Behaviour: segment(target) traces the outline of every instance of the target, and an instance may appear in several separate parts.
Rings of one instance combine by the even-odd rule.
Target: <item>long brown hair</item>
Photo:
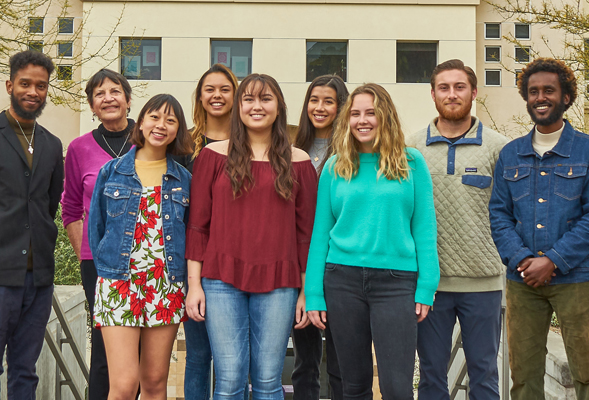
[[[203,74],[198,82],[193,99],[193,120],[194,126],[190,132],[195,145],[194,147],[193,158],[196,158],[204,146],[203,146],[206,127],[206,119],[207,115],[202,105],[201,99],[202,95],[202,89],[205,79],[209,74],[216,73],[222,73],[232,83],[234,95],[238,86],[238,81],[232,70],[221,64],[215,64]]]
[[[226,170],[230,180],[234,196],[239,196],[242,188],[248,189],[254,186],[255,182],[251,170],[251,162],[253,155],[246,127],[240,117],[241,103],[244,94],[260,95],[269,89],[278,101],[277,117],[272,126],[271,141],[268,151],[269,162],[275,174],[274,186],[278,195],[286,200],[290,199],[295,181],[292,165],[292,153],[287,132],[286,105],[283,94],[276,80],[266,74],[250,74],[243,80],[236,93],[231,118],[231,132],[228,147]]]

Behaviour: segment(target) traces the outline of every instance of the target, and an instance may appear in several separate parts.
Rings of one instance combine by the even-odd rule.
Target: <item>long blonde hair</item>
[[[206,129],[206,119],[207,115],[202,105],[201,99],[202,93],[202,89],[205,79],[209,74],[216,73],[223,73],[233,86],[234,95],[236,93],[238,85],[238,81],[232,70],[221,64],[215,64],[201,76],[196,88],[193,100],[193,120],[194,126],[190,132],[193,140],[195,144],[194,148],[193,159],[196,158],[204,146],[203,146]]]
[[[350,131],[350,117],[352,105],[355,97],[360,94],[369,94],[373,96],[374,109],[378,122],[375,139],[373,145],[373,152],[380,153],[377,177],[383,175],[389,180],[395,179],[399,180],[408,178],[409,169],[404,137],[396,109],[388,92],[380,85],[373,83],[369,83],[356,88],[348,98],[337,120],[333,137],[333,149],[336,159],[332,166],[334,174],[348,180],[357,174],[359,166],[359,152],[360,144]]]

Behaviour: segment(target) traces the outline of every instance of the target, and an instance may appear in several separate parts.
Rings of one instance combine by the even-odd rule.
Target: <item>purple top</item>
[[[91,131],[73,140],[68,147],[65,162],[65,178],[64,189],[61,201],[62,207],[62,215],[64,226],[79,220],[83,220],[83,235],[81,249],[81,260],[90,260],[93,258],[88,244],[87,229],[88,219],[84,217],[88,214],[93,191],[97,177],[101,167],[107,162],[111,160],[112,156],[102,149],[93,136]]]

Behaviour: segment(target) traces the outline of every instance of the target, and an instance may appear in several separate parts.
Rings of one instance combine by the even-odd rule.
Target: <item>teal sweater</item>
[[[377,177],[379,154],[360,153],[360,164],[357,175],[349,181],[334,175],[332,167],[335,156],[329,159],[320,177],[316,213],[307,267],[305,284],[306,310],[326,311],[323,286],[323,280],[326,262],[351,266],[401,270],[418,272],[415,302],[429,305],[433,305],[433,298],[439,282],[439,267],[436,243],[436,220],[434,208],[432,182],[426,162],[420,152],[413,148],[407,148],[410,171],[407,180],[388,180],[383,176]]]

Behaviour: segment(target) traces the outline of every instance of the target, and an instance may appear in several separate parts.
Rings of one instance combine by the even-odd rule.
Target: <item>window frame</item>
[[[515,45],[514,48],[514,62],[520,64],[525,64],[529,63],[532,57],[531,56],[531,46],[523,46]],[[527,56],[527,60],[522,61],[518,60],[517,53],[518,48],[524,51]]]
[[[44,17],[29,17],[29,28],[28,33],[36,35],[45,33],[44,32]],[[41,22],[41,28],[39,32],[33,32],[31,31],[32,25],[32,21],[35,20],[40,20]]]
[[[501,45],[491,45],[487,46],[484,46],[485,50],[485,63],[500,63],[502,58],[501,49]],[[498,59],[493,59],[489,60],[487,57],[487,49],[491,49],[489,48],[494,48],[498,49],[498,55],[499,55]]]
[[[306,83],[311,83],[313,79],[309,80],[309,61],[307,52],[308,42],[321,43],[331,43],[338,44],[345,43],[345,64],[344,66],[345,72],[343,77],[336,73],[343,81],[347,83],[348,79],[349,57],[349,40],[345,39],[339,40],[328,39],[330,40],[318,39],[306,39],[305,44],[305,77]],[[316,76],[322,76],[321,75]]]
[[[531,40],[531,24],[519,23],[514,23],[514,38],[518,40]],[[528,28],[528,36],[526,37],[518,37],[517,35],[517,31],[516,27],[519,26],[527,26]]]
[[[120,36],[119,38],[119,71],[127,80],[148,81],[162,81],[162,52],[163,46],[162,37],[139,37],[139,38],[127,36]],[[159,48],[159,52],[156,61],[157,65],[151,65],[147,67],[156,67],[160,70],[156,73],[154,72],[154,76],[160,76],[157,78],[148,78],[141,75],[141,71],[144,67],[144,59],[143,48],[146,46],[151,47],[155,46]],[[132,59],[135,57],[139,57],[139,72],[135,75],[126,75],[126,68],[125,61],[130,62],[126,57],[130,57]],[[137,42],[140,50],[137,54],[123,54],[123,45],[125,41]],[[157,45],[150,43],[152,41],[158,41]],[[147,44],[143,42],[148,42]]]
[[[69,64],[58,64],[60,65],[56,65],[56,79],[59,81],[69,81],[73,80],[73,65]],[[60,79],[61,72],[59,71],[63,68],[67,68],[65,67],[69,67],[70,71],[70,79]]]
[[[426,81],[420,82],[399,81],[399,44],[431,44],[435,45],[435,60],[430,75],[431,77],[431,73],[435,67],[439,62],[439,41],[417,41],[414,40],[410,41],[397,41],[396,46],[396,55],[395,53],[396,58],[395,63],[396,61],[396,69],[395,82],[398,84],[430,84],[430,78],[428,77]]]
[[[210,66],[214,65],[214,57],[213,52],[215,47],[223,47],[232,46],[228,43],[227,46],[216,46],[217,42],[242,42],[250,44],[250,51],[249,55],[245,56],[238,56],[230,55],[231,59],[226,63],[221,63],[231,70],[236,76],[240,83],[245,77],[253,72],[253,38],[245,38],[235,39],[225,38],[211,37],[209,41],[209,56]],[[235,67],[233,64],[233,57],[248,57],[248,62],[247,73],[243,74],[239,70],[234,71]]]
[[[484,76],[485,82],[485,87],[502,87],[502,70],[500,69],[485,69],[485,78]],[[499,72],[499,84],[489,84],[487,74],[489,72]]]
[[[68,34],[70,35],[74,33],[74,17],[59,17],[57,21],[58,27],[58,34]],[[62,28],[61,23],[63,21],[66,20],[71,21],[71,32],[62,32]]]
[[[30,50],[38,51],[42,53],[44,53],[44,41],[42,40],[29,40],[27,44],[27,48]],[[41,46],[39,50],[32,48],[31,49],[31,44],[34,44],[32,43],[39,44]]]
[[[514,70],[515,80],[515,85],[517,88],[518,76],[522,71],[522,69],[516,69]]]
[[[57,44],[57,57],[55,58],[64,58],[68,59],[69,58],[73,58],[74,54],[73,50],[74,44],[72,40],[64,40],[62,41],[58,41]],[[60,50],[60,46],[65,45],[66,45],[69,44],[70,48],[69,52],[71,53],[70,55],[63,53]]]
[[[501,33],[502,27],[500,22],[485,22],[484,25],[484,38],[487,40],[501,40]],[[498,25],[499,29],[499,33],[498,37],[488,37],[487,32],[487,26],[489,25]]]

